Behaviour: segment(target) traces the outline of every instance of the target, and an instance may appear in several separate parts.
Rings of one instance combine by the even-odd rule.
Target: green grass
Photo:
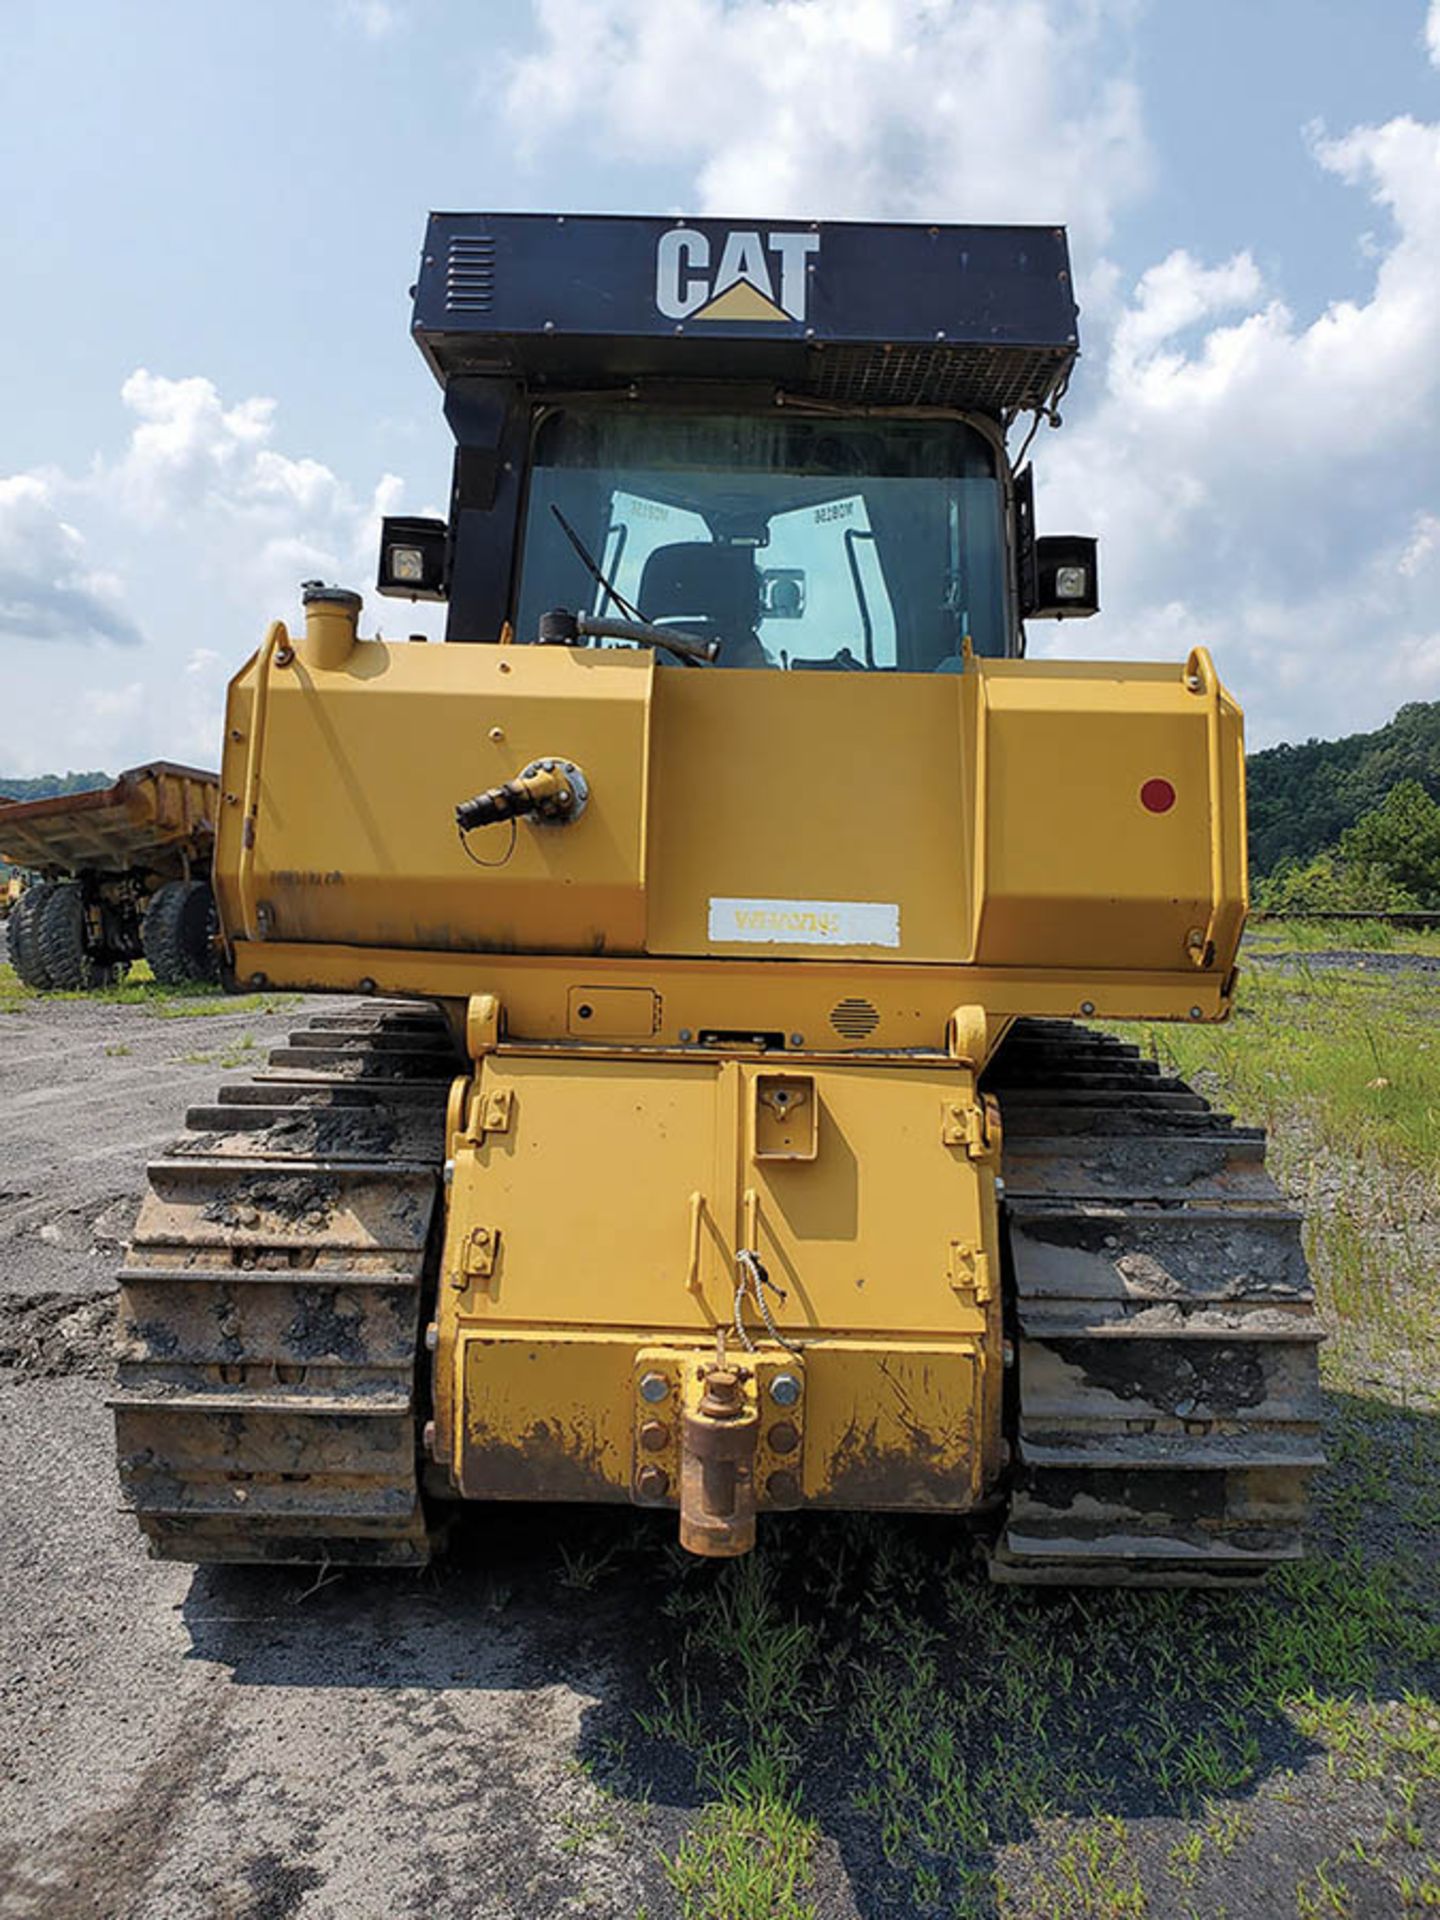
[[[1303,962],[1292,969],[1244,972],[1235,1013],[1225,1026],[1145,1025],[1128,1032],[1148,1052],[1209,1092],[1221,1093],[1242,1117],[1273,1129],[1283,1173],[1287,1148],[1314,1145],[1400,1169],[1440,1170],[1440,982],[1427,973],[1367,975],[1307,967]]]
[[[1151,1912],[1150,1891],[1213,1888],[1280,1825],[1293,1825],[1294,1771],[1309,1764],[1376,1799],[1368,1850],[1394,1885],[1433,1866],[1440,1734],[1432,1677],[1440,1660],[1440,1605],[1415,1546],[1377,1555],[1337,1539],[1261,1593],[1018,1594],[987,1586],[954,1530],[881,1517],[775,1524],[752,1558],[713,1566],[642,1555],[628,1569],[661,1590],[667,1645],[636,1723],[647,1754],[683,1758],[701,1806],[665,1869],[686,1920],[745,1920],[750,1914],[821,1920],[809,1876],[824,1832],[860,1833],[859,1904],[887,1889],[874,1911],[914,1915],[1136,1915]],[[1418,1490],[1440,1467],[1432,1422],[1424,1446],[1404,1463]],[[1333,1841],[1317,1828],[1310,1896]],[[1325,1868],[1339,1885],[1345,1864]]]
[[[10,964],[0,964],[0,1014],[18,1012],[33,1004],[74,1001],[105,1005],[138,1007],[151,1017],[162,1019],[212,1018],[223,1014],[280,1012],[301,1004],[302,995],[279,993],[229,995],[220,986],[201,983],[171,988],[155,981],[145,961],[133,964],[124,980],[116,986],[88,991],[70,990],[39,993],[21,982]]]

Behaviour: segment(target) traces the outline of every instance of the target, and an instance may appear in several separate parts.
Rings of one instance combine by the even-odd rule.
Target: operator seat
[[[760,609],[760,581],[750,548],[700,542],[674,543],[656,549],[646,560],[639,585],[638,606],[645,619],[659,625],[672,625],[683,632],[722,643],[717,665],[723,668],[764,668],[774,666],[756,631]]]

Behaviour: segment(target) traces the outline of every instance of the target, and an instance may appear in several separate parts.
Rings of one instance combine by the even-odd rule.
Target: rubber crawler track
[[[185,1137],[153,1165],[121,1277],[115,1410],[121,1488],[156,1556],[183,1560],[411,1565],[426,1561],[430,1544],[418,1488],[419,1328],[433,1288],[446,1095],[458,1065],[444,1019],[427,1006],[319,1014],[252,1081],[224,1087],[216,1104],[190,1110]]]
[[[1321,1465],[1317,1322],[1296,1215],[1265,1171],[1263,1132],[1238,1126],[1131,1046],[1063,1022],[1017,1022],[986,1079],[1003,1112],[1007,1264],[1016,1370],[1010,1417],[1015,1479],[1009,1510],[989,1567],[997,1581],[1034,1585],[1236,1585],[1302,1554],[1309,1477]]]

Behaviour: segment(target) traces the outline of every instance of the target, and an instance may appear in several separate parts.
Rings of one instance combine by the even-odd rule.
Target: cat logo
[[[761,232],[740,230],[726,233],[715,272],[711,276],[712,240],[699,230],[683,226],[669,229],[660,237],[656,265],[656,306],[668,319],[703,322],[796,323],[805,321],[808,290],[808,259],[819,252],[820,234],[810,231]]]

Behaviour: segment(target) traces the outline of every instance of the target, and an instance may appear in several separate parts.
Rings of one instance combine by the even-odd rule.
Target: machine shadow
[[[1425,1502],[1440,1456],[1440,1419],[1354,1395],[1327,1395],[1330,1457],[1314,1558],[1264,1591],[1045,1593],[991,1587],[955,1524],[879,1515],[776,1517],[747,1561],[703,1564],[679,1553],[670,1516],[598,1508],[494,1509],[466,1515],[441,1566],[416,1576],[334,1572],[317,1584],[291,1570],[199,1570],[183,1606],[194,1658],[221,1663],[241,1686],[526,1690],[566,1684],[588,1695],[577,1756],[597,1785],[619,1802],[654,1809],[678,1845],[689,1812],[727,1793],[777,1779],[815,1828],[818,1912],[877,1920],[950,1912],[999,1914],[998,1855],[1054,1817],[1187,1818],[1219,1803],[1248,1803],[1275,1774],[1297,1771],[1322,1750],[1298,1731],[1283,1703],[1304,1692],[1390,1701],[1435,1682],[1395,1622],[1435,1611],[1415,1575],[1434,1551]],[[1385,1498],[1376,1499],[1375,1461],[1386,1461]]]

